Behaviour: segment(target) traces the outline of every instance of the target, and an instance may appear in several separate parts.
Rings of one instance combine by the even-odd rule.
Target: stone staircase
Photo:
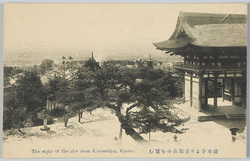
[[[228,120],[233,120],[242,119],[246,119],[246,115],[244,114],[227,114],[225,115]]]
[[[245,110],[239,107],[233,106],[223,107],[225,108],[217,107],[219,108],[213,111],[206,111],[200,112],[192,107],[188,107],[190,106],[187,104],[175,104],[174,106],[177,108],[190,115],[190,118],[195,121],[195,120],[201,122],[207,121],[222,120],[233,120],[242,119],[246,119],[246,114]]]

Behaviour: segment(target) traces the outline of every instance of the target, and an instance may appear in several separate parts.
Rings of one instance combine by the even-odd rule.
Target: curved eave
[[[166,51],[166,54],[173,53],[177,55],[182,55],[183,53],[192,52],[196,51],[194,52],[200,51],[198,52],[199,54],[206,53],[213,53],[211,54],[220,53],[224,54],[231,53],[239,53],[243,54],[244,52],[246,55],[247,51],[247,47],[245,46],[201,46],[190,43],[187,43],[185,46],[177,48],[172,48],[166,47],[156,48],[156,49],[164,51]]]
[[[184,49],[188,49],[190,47],[196,47],[206,49],[211,49],[211,48],[215,49],[222,48],[223,50],[226,48],[230,49],[233,48],[246,48],[247,44],[247,34],[246,15],[224,14],[218,14],[196,13],[192,13],[180,12],[175,29],[172,35],[168,40],[162,42],[152,43],[157,48],[155,49],[172,52],[179,51]],[[223,24],[221,21],[224,17]]]
[[[181,38],[177,39],[169,40],[166,41],[155,43],[152,44],[157,48],[155,49],[166,51],[178,51],[189,46],[201,48],[246,48],[247,46],[242,43],[241,44],[237,43],[229,43],[218,45],[220,44],[212,43],[204,43],[204,45],[202,44],[196,43],[198,42],[190,38]]]
[[[164,50],[177,50],[181,48],[183,48],[193,41],[191,38],[185,37],[184,38],[172,39],[172,40],[170,39],[166,41],[154,43],[152,44],[157,48],[155,49]]]

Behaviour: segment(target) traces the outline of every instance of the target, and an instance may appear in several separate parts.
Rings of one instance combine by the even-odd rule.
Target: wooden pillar
[[[199,100],[198,99],[199,103],[199,108],[198,106],[199,111],[202,111],[202,87],[203,79],[202,81],[203,75],[199,74],[199,98],[198,96]]]
[[[242,87],[241,91],[242,103],[242,107],[246,108],[246,72],[242,72],[242,77],[243,75],[242,82],[242,86],[240,87]]]
[[[225,99],[225,93],[224,95],[225,87],[225,78],[223,78],[222,89],[222,99],[223,103]]]
[[[214,107],[217,108],[217,78],[214,78]]]
[[[205,104],[207,107],[208,103],[208,79],[205,79]]]
[[[193,89],[193,85],[192,78],[193,73],[191,73],[190,76],[190,107],[192,107],[192,103],[193,99],[192,100],[192,95],[193,91],[192,93]]]
[[[199,65],[201,68],[203,60],[203,56],[201,55],[199,55]]]
[[[214,79],[214,108],[217,108],[217,96],[218,92],[217,83],[218,85],[217,81],[218,77],[218,73],[215,73],[214,76],[215,76]],[[215,66],[217,66],[218,62],[218,57],[216,54],[214,57]]]
[[[184,64],[188,63],[187,62],[187,54],[185,54],[184,57]]]
[[[231,101],[233,106],[235,103],[235,96],[234,85],[235,81],[233,77],[231,80]]]
[[[183,70],[183,76],[182,89],[182,96],[184,102],[185,100],[185,72]]]
[[[218,74],[219,73],[215,73],[214,76],[214,108],[217,108],[217,95],[218,91],[217,86],[218,82],[217,84]]]
[[[191,57],[191,63],[193,66],[194,62],[194,54],[192,54]]]

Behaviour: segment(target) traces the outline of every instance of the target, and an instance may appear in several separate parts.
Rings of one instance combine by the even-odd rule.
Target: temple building
[[[246,108],[246,74],[247,64],[246,60],[247,54],[247,16],[238,14],[220,14],[194,13],[180,12],[178,18],[176,27],[173,34],[168,40],[162,42],[154,43],[155,48],[166,52],[166,54],[179,55],[183,57],[183,62],[175,63],[174,66],[183,76],[183,99],[191,106],[196,108],[200,111],[203,111],[209,108],[217,109],[219,101],[224,102],[228,102],[232,105],[238,106]]]

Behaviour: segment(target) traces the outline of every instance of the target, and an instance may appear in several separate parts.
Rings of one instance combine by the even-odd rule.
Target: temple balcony
[[[239,65],[235,64],[231,65],[203,65],[193,64],[189,64],[182,62],[175,62],[174,64],[173,62],[173,67],[177,69],[180,69],[192,71],[218,71],[235,70],[239,71],[242,70],[246,70],[246,65]]]

